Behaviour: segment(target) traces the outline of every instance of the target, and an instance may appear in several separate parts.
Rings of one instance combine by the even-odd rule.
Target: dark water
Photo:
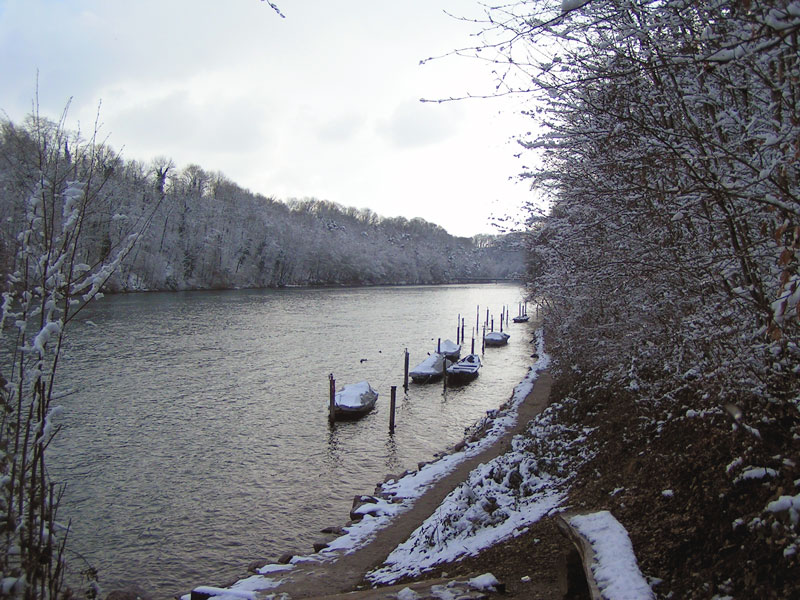
[[[119,296],[102,299],[73,326],[60,383],[79,392],[64,399],[64,428],[53,447],[54,476],[69,483],[59,520],[72,519],[72,546],[99,570],[104,592],[133,583],[161,598],[188,592],[196,584],[218,585],[245,576],[247,563],[258,557],[273,559],[287,551],[308,554],[322,527],[345,524],[354,493],[369,493],[387,473],[400,473],[460,440],[466,427],[504,402],[527,371],[531,353],[529,325],[512,325],[509,347],[487,349],[480,378],[468,386],[443,392],[440,385],[402,387],[404,347],[411,353],[411,368],[435,348],[436,337],[455,339],[457,314],[465,314],[468,339],[480,304],[483,322],[487,306],[498,321],[501,307],[509,304],[514,315],[523,290],[515,285],[208,292]],[[367,379],[381,395],[376,411],[359,422],[327,425],[328,374],[333,372],[339,385]],[[391,385],[398,385],[397,429],[392,437],[388,432],[388,405]],[[83,563],[73,555],[71,564],[78,569]]]

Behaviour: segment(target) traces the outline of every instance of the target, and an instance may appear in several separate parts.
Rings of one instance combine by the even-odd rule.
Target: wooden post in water
[[[443,390],[446,391],[447,387],[447,358],[443,356],[442,368]]]
[[[333,423],[335,419],[335,380],[332,372],[329,376],[329,422]]]
[[[457,344],[460,343],[460,322],[461,318],[459,313],[457,321],[457,336],[456,342]]]
[[[390,407],[390,411],[389,430],[390,434],[394,433],[395,425],[396,396],[397,386],[391,386]]]
[[[484,324],[485,326],[488,325],[489,321],[490,313],[489,308],[487,308],[486,315],[486,319]]]
[[[405,349],[404,364],[404,389],[407,393],[409,385],[409,353],[407,348]]]
[[[478,331],[479,329],[480,312],[480,308],[478,304],[477,310],[476,321],[476,327],[475,331]]]
[[[494,331],[494,319],[492,316],[491,321],[491,326],[490,331]]]
[[[473,331],[472,337],[471,350],[471,354],[474,354],[475,352],[475,331]]]
[[[440,353],[441,353],[441,338],[438,338],[437,345],[437,352]]]
[[[483,328],[482,345],[482,355],[485,354],[485,338],[486,332],[486,328],[485,324]]]
[[[463,344],[465,340],[465,320],[462,316],[461,321],[461,343]]]

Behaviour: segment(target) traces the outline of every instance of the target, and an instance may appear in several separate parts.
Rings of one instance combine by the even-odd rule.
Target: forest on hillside
[[[18,234],[25,229],[28,205],[44,188],[51,198],[60,198],[74,185],[82,186],[93,201],[84,215],[84,232],[79,250],[86,265],[100,264],[134,235],[137,243],[102,287],[107,291],[177,290],[276,287],[307,285],[428,284],[492,278],[518,278],[525,272],[521,234],[456,238],[438,226],[418,218],[384,218],[367,209],[350,208],[320,199],[293,199],[283,202],[242,188],[221,173],[208,171],[194,164],[178,169],[170,159],[159,157],[147,164],[123,158],[108,145],[65,130],[62,124],[40,117],[30,117],[20,125],[4,119],[0,124],[0,270],[5,274],[15,270]],[[54,211],[51,226],[59,227],[61,215]]]

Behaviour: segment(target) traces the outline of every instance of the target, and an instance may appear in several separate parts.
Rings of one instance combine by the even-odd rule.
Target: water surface
[[[64,399],[63,429],[53,446],[54,477],[69,483],[59,517],[72,520],[72,547],[99,570],[104,591],[134,584],[161,598],[185,593],[198,584],[221,585],[246,575],[246,565],[255,558],[274,559],[286,551],[308,554],[322,527],[345,524],[354,494],[371,492],[387,473],[401,473],[461,440],[465,428],[507,400],[531,363],[530,326],[512,324],[509,347],[487,349],[480,377],[470,385],[443,391],[440,384],[402,388],[404,349],[409,348],[412,367],[435,349],[437,337],[455,339],[457,314],[465,315],[468,346],[479,304],[483,322],[487,306],[497,322],[504,304],[515,314],[523,291],[517,285],[495,285],[163,293],[116,296],[98,301],[71,329],[60,384],[79,391]],[[360,421],[328,426],[328,373],[340,384],[366,380],[381,394],[376,411]],[[389,395],[391,385],[399,386],[395,435],[388,434]]]

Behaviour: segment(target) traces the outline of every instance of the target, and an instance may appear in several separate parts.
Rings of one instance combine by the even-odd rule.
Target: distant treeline
[[[383,218],[367,209],[348,208],[325,200],[310,199],[281,201],[245,190],[221,173],[207,171],[195,164],[179,170],[170,159],[159,157],[148,163],[123,159],[109,147],[95,140],[81,140],[76,134],[64,135],[59,123],[28,119],[21,126],[7,120],[0,122],[0,269],[4,274],[14,271],[16,240],[25,229],[31,201],[43,185],[53,195],[63,194],[76,183],[93,196],[91,214],[84,215],[81,250],[88,266],[103,261],[132,234],[140,236],[134,249],[104,286],[110,291],[175,290],[289,286],[293,285],[418,284],[446,283],[467,279],[514,278],[524,273],[524,251],[520,234],[459,238],[422,219]],[[52,226],[58,226],[60,215],[51,215]]]

